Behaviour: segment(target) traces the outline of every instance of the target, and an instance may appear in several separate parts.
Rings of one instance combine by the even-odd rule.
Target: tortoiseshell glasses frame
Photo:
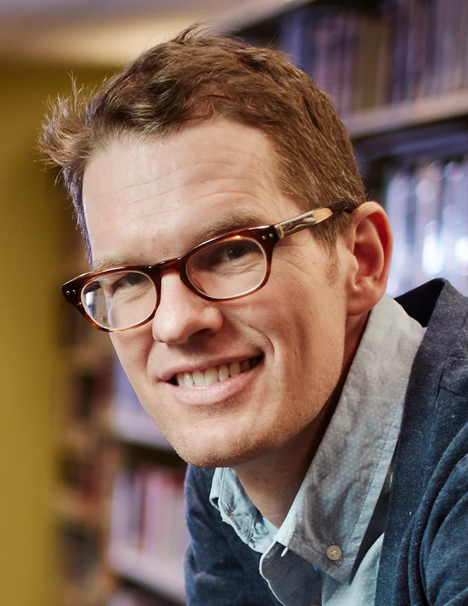
[[[120,332],[138,327],[150,321],[155,315],[161,296],[161,276],[164,272],[176,270],[185,286],[202,298],[211,301],[227,301],[241,298],[258,291],[267,283],[270,273],[274,246],[283,238],[322,222],[339,212],[351,213],[353,209],[347,201],[340,201],[313,210],[273,225],[243,229],[218,236],[196,246],[180,257],[162,261],[154,265],[123,265],[83,274],[64,284],[62,288],[65,299],[76,307],[95,328],[107,332]]]

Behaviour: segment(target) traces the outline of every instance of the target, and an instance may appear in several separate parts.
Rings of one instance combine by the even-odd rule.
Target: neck
[[[276,527],[280,527],[284,520],[302,483],[336,406],[338,398],[332,398],[323,408],[314,422],[281,447],[254,460],[237,466],[234,469],[244,489],[252,502],[262,515]]]

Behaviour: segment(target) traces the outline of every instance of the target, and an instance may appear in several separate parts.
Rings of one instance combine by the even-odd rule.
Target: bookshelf
[[[451,120],[468,116],[468,89],[446,94],[440,97],[417,99],[413,101],[406,101],[396,105],[388,105],[342,116],[343,121],[346,126],[351,137],[355,140],[379,136],[397,130],[409,129]]]
[[[182,560],[187,540],[183,506],[183,484],[184,466],[148,415],[141,407],[112,349],[108,336],[88,326],[72,307],[62,301],[62,326],[63,378],[61,417],[58,425],[57,448],[57,483],[53,501],[58,547],[58,569],[60,581],[56,599],[57,606],[179,606],[184,603]],[[62,227],[63,243],[61,272],[65,280],[86,270],[82,244],[71,218],[67,216]]]
[[[121,576],[129,579],[137,583],[155,593],[163,595],[172,600],[180,604],[184,603],[185,595],[183,584],[181,580],[183,573],[182,566],[167,562],[162,559],[139,554],[133,550],[125,548],[111,550],[110,559],[114,568]]]
[[[444,272],[461,291],[468,294],[468,130],[468,53],[463,35],[468,28],[468,3],[442,0],[376,0],[321,2],[262,0],[249,18],[239,19],[233,12],[230,23],[219,26],[223,31],[239,30],[239,35],[256,44],[273,44],[290,53],[294,61],[312,75],[331,94],[352,137],[370,194],[387,207],[395,232],[396,252],[390,283],[392,295]],[[54,504],[64,544],[70,547],[64,561],[71,570],[64,577],[61,606],[159,606],[183,604],[182,556],[187,539],[183,517],[182,486],[183,466],[153,422],[142,409],[112,353],[107,336],[92,329],[70,308],[65,315],[63,352],[67,362],[62,425],[58,444],[63,472]],[[83,271],[81,245],[76,230],[67,234],[67,254],[63,257],[64,280]],[[415,268],[412,275],[402,269]]]
[[[317,84],[330,95],[354,143],[357,160],[365,179],[369,195],[386,206],[393,226],[395,245],[389,287],[390,294],[396,295],[434,277],[445,276],[464,294],[468,294],[468,222],[466,216],[468,205],[468,46],[465,38],[468,27],[468,3],[454,0],[368,0],[362,1],[330,0],[311,2],[296,2],[281,6],[274,2],[263,20],[256,17],[244,20],[240,35],[255,44],[275,46],[287,53],[293,63],[311,75]]]
[[[59,582],[55,603],[67,606],[97,606],[106,604],[116,584],[116,577],[104,558],[108,534],[108,516],[107,512],[112,479],[119,461],[119,453],[106,439],[102,422],[103,412],[108,405],[109,389],[108,377],[109,357],[105,341],[97,339],[86,326],[79,327],[67,309],[63,307],[64,323],[69,331],[64,333],[65,341],[62,345],[64,359],[61,416],[58,427],[57,452],[57,483],[54,494],[53,507],[56,519],[57,549],[57,563]]]
[[[81,341],[71,358],[68,374],[69,392],[74,394],[67,402],[59,439],[60,479],[55,494],[54,505],[61,545],[60,553],[63,582],[58,603],[73,606],[107,606],[128,582],[143,587],[159,597],[157,604],[161,606],[184,604],[182,558],[187,542],[183,506],[183,466],[146,413],[131,413],[136,401],[129,399],[130,387],[126,384],[123,399],[121,392],[123,382],[122,371],[106,342],[98,356],[95,346],[90,347],[88,357],[86,345]],[[139,601],[145,593],[138,591]],[[95,344],[94,332],[90,338]],[[67,345],[68,353],[74,347]]]

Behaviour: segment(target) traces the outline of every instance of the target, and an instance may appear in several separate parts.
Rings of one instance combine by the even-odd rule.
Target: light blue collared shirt
[[[309,469],[283,524],[277,529],[261,515],[250,500],[232,468],[218,468],[214,474],[209,502],[220,511],[222,519],[233,527],[240,538],[253,549],[261,554],[260,571],[276,598],[285,606],[371,606],[375,600],[376,584],[390,484],[392,460],[400,429],[405,395],[413,361],[426,330],[408,315],[397,302],[385,295],[370,314],[367,326],[349,372],[337,407]]]

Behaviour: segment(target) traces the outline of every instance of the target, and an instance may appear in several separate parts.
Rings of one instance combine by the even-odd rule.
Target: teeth
[[[197,386],[204,386],[205,384],[205,379],[202,373],[197,371],[193,373],[193,383]]]
[[[230,377],[229,372],[228,366],[224,364],[219,367],[218,378],[219,381],[222,381]]]
[[[205,382],[206,386],[210,385],[216,382],[218,382],[218,370],[215,368],[211,368],[205,371]]]
[[[197,370],[193,373],[188,372],[182,373],[177,373],[176,379],[179,386],[190,387],[194,385],[198,387],[203,387],[211,385],[219,381],[220,382],[232,377],[236,376],[248,370],[257,364],[257,360],[254,359],[250,360],[244,360],[242,363],[234,362],[228,365],[224,364],[218,367],[212,367],[202,372]]]

